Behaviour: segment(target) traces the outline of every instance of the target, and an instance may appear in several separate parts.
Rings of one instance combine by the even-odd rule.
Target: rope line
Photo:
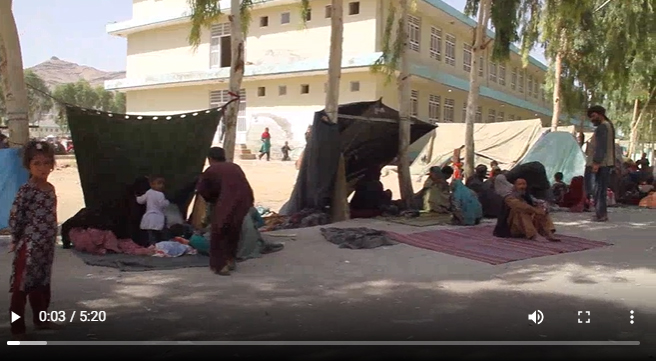
[[[50,93],[26,83],[26,87],[27,87],[51,99],[60,105],[77,108],[89,111],[102,112],[112,114],[112,113],[106,111],[102,111],[97,109],[92,109],[83,107],[69,103],[55,97]],[[220,107],[205,109],[210,110],[216,109],[220,111],[222,117],[223,117],[226,109],[230,104],[241,99],[240,95],[230,91],[228,93],[231,97],[231,99]],[[15,145],[23,145],[19,143],[13,142],[8,136],[7,141],[10,146]]]

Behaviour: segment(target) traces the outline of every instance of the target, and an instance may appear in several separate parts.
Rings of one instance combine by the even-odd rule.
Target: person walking
[[[271,138],[271,136],[269,132],[269,128],[267,126],[261,136],[261,140],[262,144],[259,153],[260,153],[258,159],[260,159],[260,161],[265,154],[267,159],[265,160],[270,161]]]
[[[611,172],[615,167],[615,128],[606,115],[606,109],[601,106],[597,105],[589,108],[587,112],[587,116],[596,128],[594,132],[594,145],[592,151],[592,161],[591,170],[594,175],[594,196],[595,216],[592,221],[600,222],[604,222],[608,221],[607,205],[607,195],[610,179]]]

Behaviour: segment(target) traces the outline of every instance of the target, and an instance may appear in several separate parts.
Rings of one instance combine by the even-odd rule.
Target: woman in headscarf
[[[483,217],[483,212],[482,207],[475,192],[464,185],[460,179],[454,179],[451,184],[453,191],[452,198],[453,202],[453,219],[455,224],[470,226],[478,224]]]
[[[572,179],[568,188],[568,191],[563,195],[562,200],[559,205],[560,206],[565,208],[569,208],[571,212],[583,212],[586,203],[585,182],[583,176],[577,176]]]
[[[237,164],[226,161],[225,152],[221,147],[212,147],[208,155],[210,165],[201,176],[197,186],[197,193],[212,205],[211,222],[210,257],[210,268],[219,275],[228,276],[235,267],[242,227],[245,218],[249,213],[254,204],[254,196],[253,191],[243,171]]]
[[[262,143],[261,148],[259,152],[260,153],[258,158],[261,160],[264,155],[266,155],[266,161],[270,161],[271,138],[271,136],[269,132],[269,128],[267,126],[261,136],[261,141]]]

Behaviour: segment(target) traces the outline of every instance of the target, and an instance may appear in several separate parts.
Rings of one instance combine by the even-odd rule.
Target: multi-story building
[[[510,61],[503,63],[490,62],[491,49],[483,55],[479,68],[471,69],[471,43],[476,22],[441,0],[420,0],[414,13],[409,18],[412,102],[414,115],[426,120],[445,122],[463,122],[470,74],[473,70],[481,77],[480,104],[477,121],[486,122],[540,118],[547,122],[551,119],[551,105],[543,90],[546,66],[530,57],[528,66],[523,66],[517,49],[513,47]],[[263,0],[253,8],[246,44],[246,66],[242,94],[242,109],[238,124],[238,143],[257,141],[264,126],[273,125],[273,140],[300,142],[314,112],[324,108],[330,37],[330,0],[313,0],[311,13],[302,22],[299,1],[281,0]],[[188,44],[190,26],[187,0],[133,0],[133,19],[107,25],[107,33],[128,38],[126,78],[105,82],[106,89],[126,92],[128,113],[148,114],[179,113],[219,106],[230,98],[227,91],[230,60],[230,30],[227,18],[203,32],[201,44],[195,49]],[[386,82],[382,75],[372,73],[369,68],[381,54],[382,42],[389,0],[346,1],[344,11],[343,69],[340,93],[340,103],[380,99],[390,106],[398,107],[398,97],[395,84]],[[285,135],[276,137],[275,131]]]

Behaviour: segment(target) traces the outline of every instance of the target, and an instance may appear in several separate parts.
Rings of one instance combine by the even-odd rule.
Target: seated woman
[[[453,223],[459,225],[470,226],[479,224],[483,216],[483,210],[476,193],[464,185],[460,179],[454,179],[451,184],[451,188],[453,189],[452,199],[453,209]]]
[[[364,177],[357,182],[355,188],[355,192],[350,202],[351,218],[372,218],[380,215],[392,204],[392,192],[389,190],[384,190],[384,186],[380,180],[381,174],[380,169],[376,168],[366,173]]]
[[[483,184],[482,190],[479,196],[479,202],[481,203],[483,211],[483,216],[486,218],[497,218],[501,211],[503,199],[495,190],[494,182],[499,173],[493,177],[486,180]]]
[[[570,183],[568,191],[564,194],[560,203],[558,204],[560,207],[569,208],[571,212],[581,212],[584,210],[587,199],[586,200],[586,195],[583,176],[574,177]]]

